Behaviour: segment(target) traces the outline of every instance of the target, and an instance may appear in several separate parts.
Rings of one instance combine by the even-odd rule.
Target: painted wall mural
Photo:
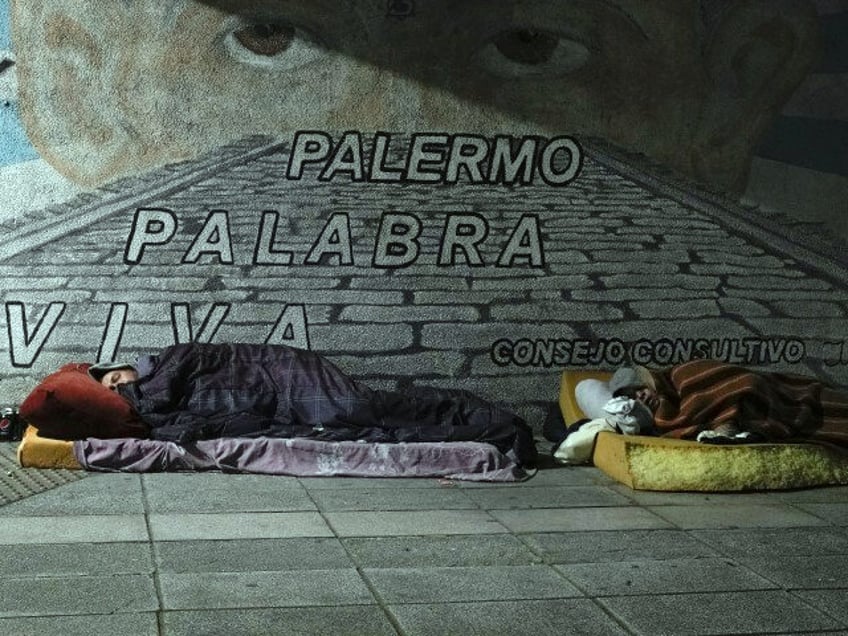
[[[0,390],[3,402],[18,403],[37,379],[67,361],[125,359],[179,341],[277,342],[315,349],[376,387],[399,388],[415,384],[457,387],[514,403],[537,425],[556,394],[561,370],[576,367],[614,367],[627,359],[659,367],[700,356],[819,375],[841,385],[848,383],[848,275],[841,238],[817,221],[758,205],[750,192],[768,182],[768,161],[818,174],[833,193],[848,179],[845,161],[812,162],[788,152],[787,120],[811,90],[834,106],[815,121],[831,126],[818,156],[844,132],[845,49],[832,44],[848,12],[836,2],[687,0],[531,1],[362,0],[355,2],[132,0],[121,2],[11,0],[0,5],[0,87],[4,91],[0,241]],[[832,203],[809,192],[818,209]]]

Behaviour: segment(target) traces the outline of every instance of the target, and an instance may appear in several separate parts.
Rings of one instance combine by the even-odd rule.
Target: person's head
[[[131,364],[119,362],[106,362],[92,365],[88,370],[89,375],[96,381],[114,391],[118,385],[124,384],[138,380],[138,374],[135,368]]]
[[[118,368],[106,372],[100,380],[102,385],[114,391],[118,385],[134,382],[138,379],[138,374],[135,369],[128,367]]]
[[[609,383],[609,388],[614,397],[623,396],[637,400],[649,408],[653,414],[659,405],[659,397],[653,377],[648,369],[639,365],[620,367],[613,375]]]
[[[436,0],[398,4],[415,7],[412,16],[392,16],[385,0],[248,0],[128,0],[104,3],[87,0],[12,0],[12,19],[21,110],[28,134],[43,157],[73,180],[91,185],[191,156],[254,133],[286,135],[296,130],[460,131],[469,133],[560,134],[607,139],[719,188],[742,190],[754,146],[817,59],[819,28],[814,6],[805,0]]]

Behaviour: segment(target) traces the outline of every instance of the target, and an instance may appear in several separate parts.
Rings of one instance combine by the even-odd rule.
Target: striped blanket
[[[848,451],[848,395],[837,391],[812,378],[778,373],[760,372],[711,360],[697,360],[678,365],[662,371],[652,371],[661,400],[655,414],[656,427],[661,436],[689,439],[696,437],[700,431],[727,428],[754,433],[768,441],[813,441],[834,444]]]

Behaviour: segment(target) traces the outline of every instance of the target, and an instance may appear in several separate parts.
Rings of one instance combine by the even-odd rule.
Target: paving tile
[[[461,534],[491,534],[504,533],[508,530],[484,511],[474,510],[435,510],[427,511],[327,512],[324,517],[339,537],[367,536],[436,535]]]
[[[692,535],[713,546],[722,553],[731,556],[769,556],[789,554],[798,556],[832,554],[848,554],[848,528],[828,526],[814,526],[808,527],[695,530],[689,531]]]
[[[633,490],[626,486],[620,485],[612,488],[639,505],[647,506],[676,505],[682,506],[720,504],[734,504],[745,505],[774,503],[767,493],[707,493],[685,492],[658,492]]]
[[[517,510],[493,510],[490,514],[507,527],[510,531],[522,533],[555,532],[597,530],[662,528],[671,526],[668,522],[646,510],[634,507],[609,507],[607,508],[564,508]]]
[[[0,544],[83,543],[148,541],[147,529],[143,515],[101,515],[67,516],[56,515],[47,517],[30,516],[12,517],[0,517]]]
[[[677,636],[702,635],[786,633],[795,631],[805,633],[842,627],[838,621],[826,615],[786,592],[766,590],[741,593],[728,592],[720,593],[606,597],[598,601],[638,634],[646,636]]]
[[[374,537],[355,537],[343,539],[342,542],[354,561],[361,567],[379,568],[398,567],[439,567],[497,565],[523,565],[542,561],[517,538],[508,534],[491,534],[484,537],[477,535]]]
[[[741,558],[739,562],[786,589],[844,588],[844,595],[848,600],[848,554],[836,555],[837,554],[815,556],[811,555],[799,556],[784,553],[774,555],[770,558],[763,557],[751,559]]]
[[[846,630],[842,629],[832,630],[816,631],[814,636],[846,636]],[[779,636],[810,636],[810,632],[806,631],[782,631]]]
[[[66,544],[20,544],[3,546],[0,550],[0,572],[9,577],[18,576],[26,577],[47,576],[85,576],[130,573],[153,573],[153,562],[150,543],[88,543]]]
[[[458,482],[433,478],[371,478],[349,477],[315,477],[305,478],[298,478],[299,483],[309,491],[329,489],[335,490],[347,488],[360,489],[369,489],[386,488],[390,490],[428,488],[437,488],[456,485]]]
[[[143,476],[149,511],[153,513],[249,512],[272,511],[306,511],[315,510],[315,505],[297,479],[292,477],[264,475],[242,475],[207,473],[178,473],[174,474],[148,474]]]
[[[589,596],[599,596],[745,590],[776,588],[774,584],[732,561],[722,558],[689,558],[683,559],[650,560],[558,565],[553,566]]]
[[[318,634],[337,634],[347,636],[396,636],[397,633],[382,610],[375,606],[338,606],[334,607],[303,607],[289,608],[185,611],[168,611],[163,614],[163,636],[265,636],[281,634],[288,636],[314,636]]]
[[[429,603],[436,602],[560,598],[583,596],[580,592],[553,569],[544,565],[520,565],[516,566],[442,567],[375,569],[364,569],[363,574],[370,582],[383,602],[391,604],[398,603]]]
[[[626,634],[618,625],[589,599],[570,598],[551,600],[532,600],[489,602],[457,602],[438,604],[415,604],[393,605],[388,608],[396,618],[406,636],[429,636],[436,634],[471,636],[490,636],[495,635],[526,636],[557,635],[614,636]]]
[[[769,492],[768,496],[770,499],[785,502],[814,503],[848,503],[848,486],[833,486],[794,490]]]
[[[527,487],[519,489],[499,487],[494,487],[487,489],[468,489],[468,494],[479,506],[485,509],[563,508],[576,507],[622,506],[631,504],[628,499],[605,486],[590,486],[558,487]]]
[[[301,570],[281,572],[189,573],[178,573],[164,572],[160,574],[160,583],[164,609],[218,609],[231,608],[360,605],[376,603],[374,599],[355,569],[334,569],[330,570]]]
[[[548,487],[606,485],[617,483],[597,468],[590,466],[576,466],[554,465],[547,468],[541,468],[528,480],[522,482],[494,484],[490,482],[456,481],[460,487],[470,489],[498,487],[520,489],[529,487],[540,488]],[[544,443],[537,443],[541,451]]]
[[[682,528],[721,528],[784,527],[826,525],[825,521],[796,508],[782,505],[723,505],[665,506],[649,506],[645,508],[651,511]]]
[[[530,534],[522,535],[522,540],[548,563],[586,563],[649,560],[719,556],[715,549],[692,537],[684,531],[675,529],[631,530],[624,529],[612,531],[565,532]]]
[[[106,615],[102,614],[93,614],[74,616],[5,618],[0,619],[0,633],[12,636],[48,636],[52,635],[71,636],[113,636],[117,634],[125,634],[129,636],[159,636],[156,613],[150,612],[145,613],[117,614]]]
[[[814,607],[833,617],[842,623],[844,627],[848,627],[848,603],[845,602],[846,597],[846,593],[844,589],[822,589],[818,590],[799,590],[792,593],[797,596]]]
[[[262,512],[258,513],[188,514],[150,514],[149,521],[152,537],[156,541],[247,539],[332,536],[332,532],[317,512]]]
[[[446,509],[476,509],[477,505],[468,496],[465,491],[455,488],[428,488],[391,490],[386,488],[368,489],[347,488],[337,490],[323,489],[315,490],[310,494],[321,511],[374,511]]]
[[[68,483],[0,507],[0,516],[59,515],[123,515],[144,513],[144,506],[139,475],[113,474],[103,475],[90,475],[84,479]]]
[[[280,539],[235,539],[215,541],[163,541],[155,544],[156,560],[159,571],[180,572],[234,572],[245,571],[350,568],[353,564],[337,538],[296,537]]]
[[[148,575],[130,574],[126,575],[55,577],[44,577],[21,579],[0,578],[0,588],[4,591],[0,597],[0,617],[125,613],[156,611],[158,606],[152,577]]]
[[[844,526],[848,526],[848,503],[832,503],[810,504],[797,504],[797,507],[810,513],[835,525]]]

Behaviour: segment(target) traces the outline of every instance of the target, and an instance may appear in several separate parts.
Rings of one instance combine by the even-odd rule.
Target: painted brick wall
[[[561,370],[583,366],[614,367],[619,341],[629,349],[638,341],[649,365],[669,362],[668,338],[685,348],[696,341],[733,361],[819,375],[845,384],[848,374],[841,361],[848,289],[844,264],[812,226],[786,224],[659,174],[636,158],[615,154],[593,142],[586,142],[582,171],[568,186],[529,185],[425,184],[352,183],[344,178],[319,183],[316,169],[308,169],[300,180],[285,179],[291,141],[250,138],[193,162],[169,166],[4,225],[5,243],[0,249],[5,336],[0,343],[0,385],[5,401],[19,401],[39,378],[66,361],[126,358],[185,339],[291,343],[325,353],[346,370],[376,386],[391,388],[420,383],[464,388],[513,403],[537,425],[556,394]],[[373,266],[383,214],[415,216],[421,225],[418,258],[403,267]],[[447,220],[452,214],[479,220],[488,233],[477,245],[482,264],[470,265],[464,251],[456,249],[453,264],[439,265]],[[543,262],[519,255],[509,267],[496,264],[524,215],[537,219]],[[155,223],[143,252],[129,248],[142,229],[138,209],[167,209],[177,228],[167,242],[155,244]],[[349,228],[351,262],[347,263],[338,234],[325,236],[330,255],[317,264],[304,263],[332,215]],[[218,250],[183,263],[214,210],[225,211],[230,240],[210,234],[206,242]],[[255,264],[265,213],[273,211],[277,226],[263,258],[291,259],[291,264]]]

